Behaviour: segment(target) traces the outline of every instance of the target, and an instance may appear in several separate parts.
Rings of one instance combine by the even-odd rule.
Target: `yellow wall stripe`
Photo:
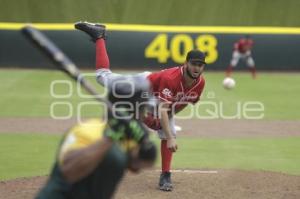
[[[150,32],[173,32],[196,33],[214,33],[237,34],[294,34],[300,34],[300,28],[296,27],[244,27],[222,26],[168,26],[156,25],[120,24],[105,24],[108,30],[119,31],[127,31]],[[42,30],[74,30],[74,24],[64,23],[35,23],[31,25]],[[21,29],[25,25],[29,25],[25,23],[0,23],[0,30],[17,30]]]

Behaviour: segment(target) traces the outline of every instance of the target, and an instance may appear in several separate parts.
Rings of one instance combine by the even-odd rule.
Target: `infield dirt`
[[[152,198],[161,199],[182,199],[189,198],[193,199],[204,198],[211,199],[209,198],[252,199],[275,199],[279,198],[290,199],[296,199],[300,198],[300,176],[296,176],[279,173],[262,171],[218,170],[218,173],[199,173],[177,172],[172,175],[175,188],[173,192],[163,192],[158,190],[157,187],[159,172],[154,170],[149,170],[137,175],[127,173],[121,183],[115,196],[116,199],[148,199]],[[182,120],[177,123],[184,128],[179,136],[207,137],[264,137],[299,136],[300,123],[297,121],[265,121],[207,120],[201,121],[197,120]],[[0,132],[13,132],[24,133],[33,132],[61,134],[68,128],[76,122],[76,120],[60,121],[55,121],[47,118],[41,119],[29,118],[2,118],[0,121]],[[0,199],[32,199],[48,178],[45,175],[41,177],[23,178],[6,181],[0,181]],[[195,131],[195,124],[199,130]]]

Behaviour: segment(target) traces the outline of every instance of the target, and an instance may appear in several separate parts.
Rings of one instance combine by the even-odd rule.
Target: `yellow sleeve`
[[[85,122],[76,125],[72,128],[69,131],[66,135],[62,143],[59,153],[59,162],[61,163],[63,160],[66,153],[70,151],[83,148],[88,146],[92,144],[101,139],[102,139],[104,130],[105,130],[106,125],[107,124],[99,119],[92,119]]]

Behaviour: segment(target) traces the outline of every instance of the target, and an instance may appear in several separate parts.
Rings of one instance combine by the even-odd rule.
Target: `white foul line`
[[[180,169],[175,169],[177,170],[172,170],[169,172],[176,173],[194,173],[209,174],[216,174],[219,172],[216,170],[196,170]],[[161,172],[161,170],[156,170],[156,172]]]

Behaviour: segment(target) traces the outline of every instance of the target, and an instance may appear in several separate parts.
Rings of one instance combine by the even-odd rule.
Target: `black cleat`
[[[81,21],[74,24],[75,28],[82,31],[86,33],[91,37],[92,41],[94,41],[95,43],[96,40],[101,38],[106,39],[106,27],[104,25],[91,23],[87,22],[81,22]]]
[[[159,181],[159,189],[163,191],[172,191],[173,187],[171,180],[171,173],[169,172],[165,172],[161,173]]]

